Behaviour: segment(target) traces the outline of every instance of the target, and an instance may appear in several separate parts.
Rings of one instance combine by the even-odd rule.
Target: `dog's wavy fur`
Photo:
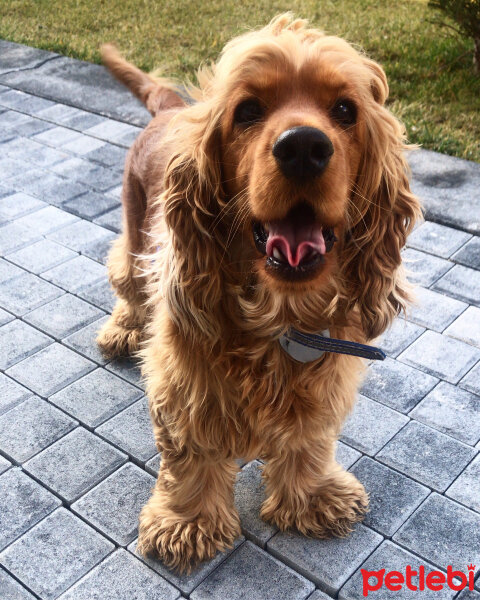
[[[141,351],[156,442],[162,458],[158,480],[149,501],[140,514],[139,551],[157,554],[167,565],[183,571],[230,545],[240,533],[239,518],[232,499],[238,457],[263,459],[266,496],[260,515],[283,530],[292,526],[311,536],[346,535],[367,509],[368,498],[362,485],[334,460],[335,446],[343,421],[352,408],[363,369],[362,358],[330,353],[313,363],[297,364],[281,348],[277,339],[291,325],[309,333],[329,328],[332,336],[364,343],[382,333],[408,301],[408,288],[401,265],[400,252],[421,208],[409,189],[403,128],[384,106],[389,90],[382,68],[339,38],[327,36],[285,13],[260,31],[247,33],[228,43],[216,65],[198,72],[199,86],[186,90],[195,103],[185,104],[175,83],[150,77],[122,59],[111,45],[103,48],[104,63],[147,105],[154,118],[134,144],[127,158],[123,187],[124,227],[109,256],[109,277],[119,299],[111,317],[99,334],[98,343],[111,356]],[[273,278],[252,242],[252,218],[268,221],[285,217],[299,193],[279,172],[270,151],[273,139],[290,126],[316,126],[330,136],[335,152],[325,173],[302,191],[315,206],[318,218],[335,226],[337,241],[319,275],[302,284]],[[232,124],[235,105],[252,94],[269,107],[263,120],[241,132]],[[357,123],[345,129],[333,121],[328,108],[339,94],[348,95],[358,107]]]

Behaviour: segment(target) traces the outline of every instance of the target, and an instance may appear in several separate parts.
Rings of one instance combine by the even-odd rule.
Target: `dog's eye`
[[[236,124],[244,125],[248,125],[253,124],[261,120],[264,114],[264,110],[260,103],[257,100],[251,99],[242,102],[236,107],[234,115],[234,120]]]
[[[334,105],[330,111],[331,117],[341,125],[341,126],[346,127],[356,124],[357,110],[355,105],[352,101],[345,99],[339,99]]]

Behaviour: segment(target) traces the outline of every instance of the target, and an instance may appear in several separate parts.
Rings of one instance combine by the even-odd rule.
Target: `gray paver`
[[[315,590],[312,595],[309,596],[307,600],[330,600],[332,596],[329,596],[323,592],[319,590]]]
[[[441,332],[455,319],[465,311],[468,306],[467,304],[431,290],[419,287],[415,289],[416,300],[418,304],[411,307],[406,315],[408,319],[420,325],[436,331]]]
[[[143,387],[143,383],[138,361],[131,358],[117,358],[106,365],[106,368],[126,380],[140,387]]]
[[[58,600],[91,600],[96,597],[105,600],[132,600],[132,589],[136,600],[174,600],[180,596],[178,590],[145,565],[123,549],[119,549],[107,558],[63,595]]]
[[[18,192],[2,198],[0,202],[0,215],[8,220],[11,220],[25,215],[47,206],[46,203],[21,192]]]
[[[43,239],[9,255],[7,259],[35,274],[39,274],[62,263],[75,257],[77,254],[73,251],[61,245],[47,239]]]
[[[45,235],[55,230],[73,223],[79,218],[54,206],[47,206],[27,215],[17,219],[16,224],[32,229],[41,235]]]
[[[427,221],[420,226],[416,228],[408,238],[408,245],[412,247],[444,258],[448,258],[471,238],[471,234],[436,223]]]
[[[0,372],[0,415],[32,396],[32,392]]]
[[[431,491],[427,488],[367,457],[363,457],[353,467],[351,471],[364,485],[366,490],[370,497],[369,508],[363,523],[385,536],[391,537],[427,496]]]
[[[83,375],[94,369],[96,365],[90,361],[82,357],[56,342],[36,354],[15,365],[8,370],[7,374],[41,396],[48,397]]]
[[[359,523],[348,537],[323,540],[305,537],[295,532],[279,532],[266,544],[269,552],[314,582],[320,589],[332,595],[336,594],[340,588],[351,575],[383,540],[382,536]]]
[[[69,503],[73,502],[84,494],[126,461],[126,456],[116,449],[82,427],[78,427],[24,464],[25,470],[41,481],[46,486]]]
[[[148,399],[142,398],[126,409],[106,422],[95,430],[97,433],[126,452],[135,459],[144,463],[157,453],[148,407]]]
[[[374,455],[379,450],[409,421],[408,417],[397,412],[381,404],[359,394],[357,401],[351,414],[346,420],[341,433],[341,440],[363,452],[370,455]]]
[[[122,226],[122,209],[119,205],[119,207],[112,210],[94,219],[94,223],[96,223],[102,226],[110,229],[117,233],[120,233]]]
[[[0,455],[0,474],[1,474],[8,470],[11,466],[11,464],[7,459]]]
[[[416,250],[412,248],[408,248],[402,252],[402,256],[407,272],[408,280],[412,282],[426,287],[430,286],[449,270],[454,266],[451,262],[442,258]]]
[[[7,548],[0,556],[1,563],[43,600],[54,600],[114,549],[112,544],[79,519],[63,508],[59,508]]]
[[[420,423],[412,421],[401,431],[378,453],[376,458],[382,462],[419,481],[439,491],[444,491],[461,472],[476,454],[474,449],[450,437]]]
[[[1,228],[0,247],[0,252],[3,256],[8,253],[22,248],[40,239],[41,236],[34,230],[28,227],[20,225],[14,221],[5,225]]]
[[[61,339],[71,334],[101,317],[105,313],[97,308],[70,294],[64,294],[64,295],[40,307],[23,317],[26,321],[57,339]]]
[[[399,360],[418,368],[434,376],[442,378],[451,383],[457,383],[480,359],[480,350],[462,342],[432,331],[427,331],[399,356]]]
[[[11,322],[14,318],[15,317],[6,311],[0,308],[0,326],[2,326],[7,323]]]
[[[140,390],[103,369],[97,369],[84,377],[78,379],[64,389],[50,397],[50,401],[79,420],[84,424],[92,428],[99,425],[137,400],[142,394]],[[132,434],[135,435],[137,424],[134,420],[131,424]],[[140,450],[143,437],[137,442]],[[123,425],[128,428],[128,422],[122,420]],[[117,438],[112,425],[112,436]],[[147,450],[151,445],[150,439],[148,439]],[[131,414],[126,414],[127,419]]]
[[[471,268],[480,269],[480,236],[474,236],[473,238],[452,256],[452,260]]]
[[[464,378],[460,381],[459,386],[480,396],[480,361],[473,369],[466,374]]]
[[[116,297],[107,278],[96,283],[87,286],[78,291],[77,295],[94,305],[109,313],[112,312],[116,302]]]
[[[6,413],[0,416],[0,449],[15,461],[22,463],[30,458],[69,432],[76,427],[77,422],[43,400],[37,397],[33,397],[16,406]]]
[[[480,308],[471,306],[467,310],[458,317],[444,332],[448,336],[455,338],[480,348]]]
[[[0,347],[0,369],[5,370],[11,366],[49,345],[53,340],[36,329],[17,319],[1,327],[0,328],[0,337],[2,340]]]
[[[0,552],[29,529],[61,505],[61,501],[29,477],[18,468],[13,468],[0,477]]]
[[[26,272],[15,278],[14,285],[4,281],[0,284],[0,305],[17,316],[21,316],[43,304],[63,294],[63,290],[47,282],[32,274]]]
[[[28,193],[41,199],[48,198],[50,204],[61,207],[63,203],[79,195],[88,192],[89,188],[83,184],[72,182],[67,183],[65,179],[47,170],[37,168],[29,171],[26,175],[21,174],[15,177],[8,178],[8,182],[14,189]],[[53,149],[43,146],[43,153],[49,152],[54,153]],[[63,160],[67,156],[63,153],[59,153],[58,160]]]
[[[105,119],[104,121],[86,130],[87,134],[104,140],[110,142],[118,143],[123,145],[130,146],[139,134],[140,130],[139,128],[128,124],[113,120]]]
[[[107,478],[71,506],[73,510],[121,546],[126,546],[132,542],[138,534],[138,519],[141,508],[145,505],[149,498],[155,483],[155,479],[144,471],[130,463],[128,463]]]
[[[145,463],[145,469],[151,474],[155,477],[157,478],[161,463],[161,453],[159,453]]]
[[[361,453],[342,442],[338,441],[337,444],[336,455],[336,459],[345,469],[349,469],[362,455]]]
[[[43,273],[41,276],[70,292],[76,292],[82,288],[104,279],[107,275],[105,267],[90,259],[84,256],[79,256]]]
[[[87,358],[101,365],[105,365],[107,360],[102,354],[96,342],[97,333],[103,325],[109,318],[109,315],[108,315],[96,321],[67,337],[63,340],[63,344],[72,349],[78,352]]]
[[[85,158],[98,162],[107,166],[114,166],[123,169],[127,152],[126,149],[107,143],[102,143],[102,145],[87,154]]]
[[[261,464],[257,461],[254,461],[244,466],[242,470],[238,473],[235,488],[234,501],[240,517],[242,530],[245,536],[261,547],[265,547],[266,542],[278,531],[277,527],[263,521],[260,517],[260,512],[261,506],[265,498],[265,489],[262,481]]]
[[[0,284],[4,284],[20,276],[25,274],[25,271],[6,261],[7,260],[0,259]]]
[[[39,65],[51,58],[58,56],[50,52],[7,41],[0,40],[0,72],[4,73],[19,69],[29,69]]]
[[[247,540],[191,594],[192,600],[222,600],[226,598],[230,600],[239,600],[246,597],[252,600],[276,600],[281,597],[297,600],[304,599],[313,591],[314,585],[306,579],[293,571]],[[237,585],[241,581],[243,585]]]
[[[412,599],[416,597],[443,600],[451,600],[457,593],[444,585],[443,590],[432,591],[429,596],[427,590],[420,591],[419,566],[425,567],[425,578],[431,571],[438,571],[437,567],[421,559],[386,539],[365,562],[361,568],[367,571],[378,571],[384,568],[386,573],[393,571],[399,571],[404,575],[408,564],[412,570],[410,583],[416,590],[408,590],[405,582],[400,590],[388,590],[385,584],[376,591],[366,591],[370,599],[395,600]],[[363,576],[359,569],[341,590],[339,596],[339,600],[363,600]],[[378,576],[373,576],[369,580],[372,587],[379,583]]]
[[[69,201],[64,204],[65,209],[83,218],[91,220],[114,208],[118,207],[118,201],[111,197],[93,192],[85,194]]]
[[[76,157],[67,160],[52,167],[52,170],[63,177],[85,184],[94,189],[100,191],[106,191],[122,182],[122,174],[112,169],[84,159]],[[96,200],[97,204],[101,199],[99,195],[97,197],[93,196],[91,200]],[[75,133],[76,136],[80,135]]]
[[[477,556],[480,545],[480,515],[443,496],[433,493],[409,519],[394,537],[395,541],[430,561],[445,570],[449,564],[455,569],[465,571],[467,565]]]
[[[442,277],[433,285],[433,289],[446,293],[455,298],[475,305],[480,306],[480,271],[460,265],[456,265]]]
[[[32,138],[36,141],[56,148],[61,147],[71,142],[77,141],[80,136],[78,133],[70,129],[58,126],[36,135]]]
[[[68,143],[63,146],[63,149],[76,155],[81,157],[88,156],[96,150],[101,148],[105,143],[101,140],[86,135],[82,135],[72,142]],[[98,120],[89,123],[87,119],[83,119],[81,118],[78,124],[84,129],[88,128],[99,122]],[[99,118],[101,123],[102,118],[87,112],[93,117]]]
[[[361,389],[362,394],[372,399],[380,402],[403,413],[407,413],[438,383],[438,379],[398,361],[388,358],[384,361],[376,363],[369,368]]]
[[[480,512],[480,455],[475,458],[448,489],[445,495],[447,495],[478,512]]]
[[[475,445],[480,439],[480,396],[465,391],[445,382],[441,382],[434,390],[430,392],[420,404],[410,413],[415,419],[471,445]]]
[[[8,574],[0,567],[0,589],[4,595],[8,600],[35,600],[35,597],[31,594],[24,588],[12,577]]]
[[[115,237],[111,231],[87,221],[82,220],[63,228],[47,236],[48,238],[72,249],[78,252],[82,252],[89,248],[92,244],[106,240],[110,241]]]
[[[457,598],[457,600],[480,600],[480,592],[474,591],[476,590],[470,590],[466,589],[461,592]]]

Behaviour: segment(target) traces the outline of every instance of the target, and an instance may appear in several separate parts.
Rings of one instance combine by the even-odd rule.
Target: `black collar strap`
[[[326,352],[330,352],[357,356],[373,360],[384,360],[386,357],[385,353],[379,348],[367,345],[349,341],[331,338],[328,329],[318,334],[309,334],[303,333],[291,327],[279,340],[282,347],[291,357],[298,361],[304,363],[319,359]]]

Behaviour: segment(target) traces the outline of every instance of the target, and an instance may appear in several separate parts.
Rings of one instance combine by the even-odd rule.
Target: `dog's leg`
[[[238,467],[233,459],[215,458],[186,452],[180,455],[164,449],[159,476],[152,496],[141,512],[139,529],[138,550],[143,554],[156,554],[169,567],[174,568],[181,572],[189,572],[196,563],[213,558],[217,552],[232,546],[234,540],[240,533],[239,517],[233,502],[233,486]]]
[[[345,471],[334,459],[335,437],[332,435],[289,451],[285,449],[276,456],[271,457],[264,469],[264,474],[267,490],[267,498],[262,506],[261,515],[263,519],[273,522],[282,530],[295,526],[300,532],[317,537],[342,536],[350,532],[354,523],[362,519],[367,509],[368,497],[362,484],[350,473]]]

